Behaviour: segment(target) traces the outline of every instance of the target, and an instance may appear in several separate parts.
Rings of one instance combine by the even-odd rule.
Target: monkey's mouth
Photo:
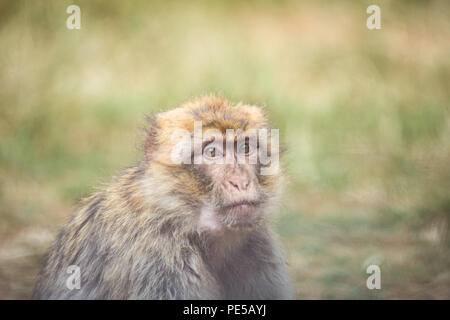
[[[260,206],[261,202],[257,201],[238,201],[240,202],[235,202],[228,205],[222,207],[221,209],[226,212],[231,212],[242,215],[247,215],[251,213],[257,209]]]

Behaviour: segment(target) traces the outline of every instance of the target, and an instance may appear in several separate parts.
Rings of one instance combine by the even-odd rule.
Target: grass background
[[[450,3],[446,1],[198,1],[75,1],[81,8],[81,30],[68,30],[66,9],[73,1],[47,1],[0,1],[0,299],[29,298],[42,257],[57,231],[74,210],[78,199],[125,166],[138,162],[145,114],[170,108],[203,93],[218,93],[235,102],[242,101],[266,106],[289,151],[284,159],[288,182],[276,226],[288,259],[298,299],[394,299],[401,298],[450,299],[450,261],[449,248],[450,192]],[[365,268],[373,262],[381,266],[381,290],[367,290]],[[366,28],[366,7],[377,3],[381,8],[382,29],[371,31]]]

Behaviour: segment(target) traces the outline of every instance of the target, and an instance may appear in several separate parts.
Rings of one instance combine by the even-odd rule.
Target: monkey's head
[[[278,164],[278,131],[270,129],[266,116],[260,107],[240,104],[234,106],[222,98],[208,96],[185,104],[173,110],[157,114],[151,120],[145,147],[147,172],[151,182],[145,187],[153,189],[148,194],[153,200],[179,212],[183,212],[183,216],[192,219],[198,230],[214,233],[222,233],[227,230],[246,229],[258,226],[264,219],[279,193],[281,176]]]

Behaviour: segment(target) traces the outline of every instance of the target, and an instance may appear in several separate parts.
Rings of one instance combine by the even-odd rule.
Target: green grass
[[[365,26],[367,2],[285,1],[249,1],[131,2],[115,1],[101,2],[79,1],[82,13],[82,30],[70,31],[65,26],[67,1],[13,1],[0,3],[0,223],[0,298],[29,298],[41,257],[58,229],[73,211],[78,199],[123,168],[139,160],[145,115],[176,106],[192,97],[207,93],[218,93],[235,102],[241,101],[265,105],[287,148],[284,164],[288,182],[276,226],[288,258],[297,298],[365,299],[398,298],[450,299],[449,225],[450,218],[450,40],[449,5],[447,1],[382,1],[382,30],[368,31]],[[379,263],[382,271],[382,289],[370,291],[365,287],[367,263]]]

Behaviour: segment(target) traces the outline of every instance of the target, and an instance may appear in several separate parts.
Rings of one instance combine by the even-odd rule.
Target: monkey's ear
[[[158,125],[156,117],[156,115],[151,115],[153,116],[146,116],[147,126],[146,124],[145,132],[145,136],[144,151],[146,159],[149,161],[151,160],[152,156],[156,149],[156,138],[158,131]]]

